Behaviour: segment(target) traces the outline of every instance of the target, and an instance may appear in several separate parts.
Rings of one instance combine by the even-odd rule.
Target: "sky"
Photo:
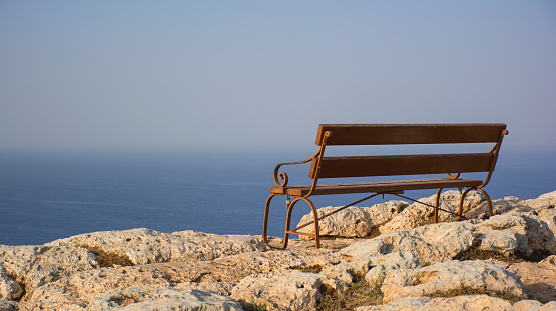
[[[552,1],[252,1],[22,1],[0,0],[0,150],[200,150],[210,148],[249,149],[286,148],[313,144],[318,123],[507,123],[510,134],[504,142],[516,145],[556,145],[554,121],[556,114],[556,2]]]

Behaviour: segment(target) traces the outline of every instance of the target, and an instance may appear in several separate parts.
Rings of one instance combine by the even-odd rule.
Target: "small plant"
[[[245,311],[267,311],[266,305],[262,303],[260,304],[254,301],[253,301],[249,303],[242,301],[240,301],[240,303],[242,307]]]
[[[434,298],[442,297],[443,298],[453,297],[467,295],[486,295],[506,300],[513,304],[516,302],[521,300],[521,298],[511,293],[507,292],[500,292],[486,289],[482,288],[474,288],[466,286],[463,284],[461,284],[459,289],[454,289],[447,291],[438,291],[432,294],[428,295],[429,297]]]
[[[316,265],[306,266],[297,265],[290,267],[290,269],[297,270],[302,271],[300,272],[316,273],[320,273],[322,270],[322,266],[315,264]]]
[[[369,305],[377,305],[382,304],[383,294],[381,289],[382,281],[376,282],[372,284],[368,283],[365,279],[358,280],[350,287],[346,293],[342,294],[325,294],[318,304],[317,310],[322,311],[336,311],[353,310],[358,307]]]

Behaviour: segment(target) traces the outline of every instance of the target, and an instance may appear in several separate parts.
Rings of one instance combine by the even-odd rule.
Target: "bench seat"
[[[263,241],[267,242],[267,227],[270,202],[276,196],[285,196],[287,210],[283,244],[283,248],[287,247],[289,234],[304,235],[315,237],[315,247],[319,248],[319,221],[343,210],[379,195],[389,194],[426,205],[434,209],[434,221],[438,223],[438,212],[442,211],[457,216],[459,220],[465,219],[463,212],[464,199],[471,190],[480,191],[486,198],[489,216],[494,216],[492,202],[484,187],[489,183],[497,161],[503,137],[508,134],[506,124],[496,123],[472,124],[319,124],[315,144],[319,148],[314,155],[302,161],[276,164],[273,174],[274,186],[269,187],[270,194],[266,200],[263,227]],[[320,217],[310,197],[314,195],[357,194],[366,193],[364,198],[337,208]],[[309,185],[288,185],[288,173],[279,170],[282,166],[308,165],[308,178],[313,181]],[[305,202],[311,208],[313,220],[290,230],[290,223],[293,207],[299,202]],[[461,193],[460,202],[457,212],[441,208],[441,190],[459,188]],[[437,189],[435,205],[415,200],[404,195],[405,191]],[[390,152],[399,152],[388,155],[372,154],[384,148],[371,147],[383,145],[417,145],[413,152],[406,154],[399,154],[400,149],[392,148]],[[460,178],[461,174],[485,174],[485,178],[465,175],[483,180]],[[325,151],[328,146],[335,146],[335,156],[325,156]],[[313,233],[300,232],[299,229],[313,224]],[[342,149],[341,146],[370,146],[366,148],[352,148]],[[390,175],[400,179],[411,178],[413,180],[391,180]],[[450,150],[450,154],[441,154],[439,150]],[[336,178],[335,182],[321,182]],[[414,154],[418,150],[426,154]],[[445,148],[436,148],[443,144]],[[380,181],[381,176],[387,177]],[[464,148],[464,143],[470,146]],[[342,150],[349,151],[348,155]]]
[[[471,179],[461,179],[440,178],[436,179],[403,180],[395,181],[386,181],[358,183],[330,184],[317,185],[311,194],[312,195],[350,194],[351,193],[384,193],[400,191],[409,190],[435,189],[442,188],[459,188],[476,187],[481,185],[484,181]],[[277,195],[288,195],[296,197],[307,195],[310,191],[311,185],[301,185],[303,186],[270,187],[270,193]]]

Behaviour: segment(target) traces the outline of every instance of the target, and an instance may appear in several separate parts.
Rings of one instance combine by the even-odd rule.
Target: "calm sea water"
[[[58,155],[50,154],[0,154],[0,244],[10,245],[39,244],[83,233],[107,230],[119,230],[143,227],[166,232],[189,230],[220,234],[261,234],[264,204],[272,181],[272,171],[276,163],[302,160],[312,153],[306,152],[289,153],[263,152],[228,153],[224,151],[204,154],[75,154]],[[556,147],[524,147],[505,146],[490,184],[486,188],[493,199],[512,195],[524,199],[535,198],[542,194],[556,190]],[[283,234],[285,204],[282,198],[275,198],[271,207],[269,234],[279,236]],[[333,205],[338,206],[359,199],[362,195],[317,196],[314,201],[317,207]],[[290,181],[297,177],[301,184],[306,182],[304,169],[290,171]],[[434,195],[435,190],[407,192],[411,197],[418,198]],[[310,210],[300,203],[294,212],[294,222]],[[397,198],[387,195],[385,200],[374,199],[359,205],[366,206]]]

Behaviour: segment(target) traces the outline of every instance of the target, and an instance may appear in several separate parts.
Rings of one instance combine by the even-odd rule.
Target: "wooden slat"
[[[455,143],[482,143],[497,142],[503,129],[507,128],[505,124],[320,124],[318,130],[315,143],[317,145],[321,145],[325,131],[331,131],[332,135],[328,139],[327,145],[386,145],[409,144],[432,144]]]
[[[318,178],[324,178],[357,177],[374,176],[409,175],[452,173],[481,172],[489,171],[493,158],[493,154],[489,153],[470,153],[468,154],[446,154],[412,155],[374,156],[360,157],[325,157],[322,159],[320,172]],[[308,177],[313,178],[317,163],[317,159],[312,159]]]
[[[360,183],[332,184],[318,185],[312,194],[313,195],[345,194],[354,193],[384,193],[396,191],[431,189],[446,188],[469,187],[475,187],[484,183],[480,180],[464,179],[456,179],[440,178],[438,179],[408,180]],[[270,187],[270,193],[276,194],[296,196],[302,196],[307,194],[312,186],[305,185],[303,186]]]

